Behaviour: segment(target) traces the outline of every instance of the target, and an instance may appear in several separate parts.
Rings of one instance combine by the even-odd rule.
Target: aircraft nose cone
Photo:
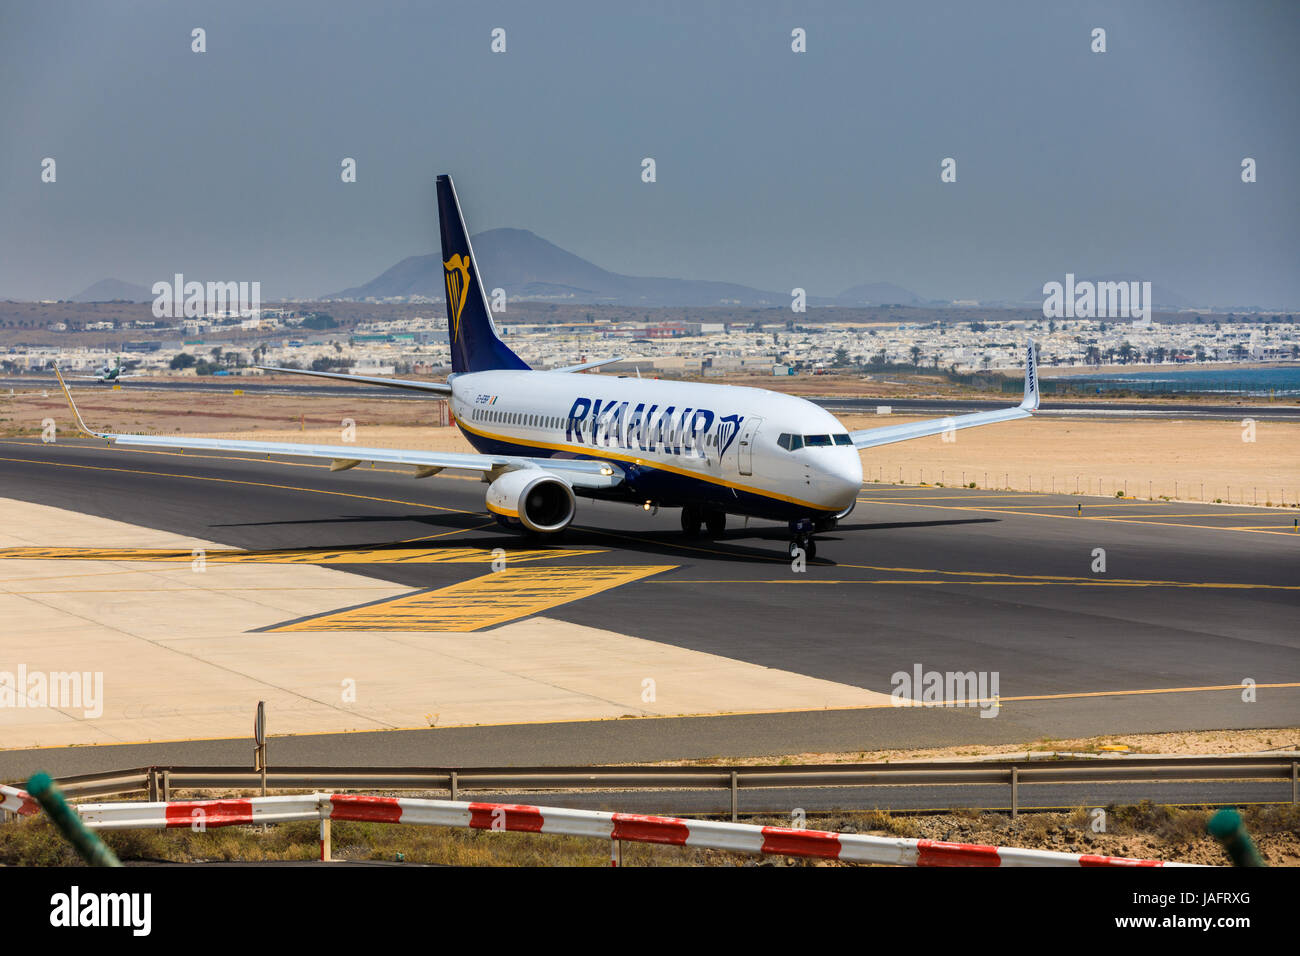
[[[837,449],[833,459],[825,463],[820,482],[827,507],[832,510],[841,510],[854,503],[861,488],[863,475],[860,456],[855,448]]]

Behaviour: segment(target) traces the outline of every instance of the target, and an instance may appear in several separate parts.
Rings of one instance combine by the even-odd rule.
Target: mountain
[[[105,302],[114,301],[149,302],[154,298],[146,287],[124,282],[116,279],[109,278],[98,281],[70,299],[75,302]]]
[[[789,304],[790,296],[725,282],[621,275],[601,268],[527,230],[502,228],[486,231],[471,238],[488,289],[502,287],[511,298],[561,299],[573,302],[627,305],[699,307],[728,304],[769,307]],[[438,255],[410,256],[367,283],[323,297],[327,299],[361,300],[370,298],[413,297],[442,298],[445,294],[442,264]]]
[[[845,307],[859,307],[885,305],[921,305],[922,301],[919,296],[909,290],[887,282],[873,282],[855,286],[840,293],[835,299],[836,304]]]
[[[1155,308],[1168,311],[1174,311],[1193,308],[1192,302],[1185,297],[1153,281],[1151,285],[1151,297]],[[1094,283],[1105,282],[1118,282],[1151,281],[1130,273],[1115,273],[1092,276],[1075,275],[1075,285],[1087,281]],[[1027,296],[1024,301],[1041,304],[1045,298],[1040,287]],[[1044,283],[1054,281],[1065,285],[1065,274],[1044,279]]]

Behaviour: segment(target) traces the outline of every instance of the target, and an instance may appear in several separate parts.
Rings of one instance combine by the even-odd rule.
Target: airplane
[[[103,384],[108,383],[115,383],[124,379],[137,378],[142,376],[124,374],[123,366],[119,355],[115,366],[110,367],[106,361],[98,373],[92,377],[80,377],[73,379],[80,381],[92,381]]]
[[[685,536],[722,536],[729,515],[787,522],[790,531],[789,556],[816,557],[815,534],[829,530],[854,509],[863,480],[861,449],[1029,417],[1040,405],[1034,341],[1028,343],[1023,401],[1016,407],[850,432],[831,412],[805,399],[758,388],[579,373],[619,360],[605,359],[552,370],[532,370],[498,335],[451,176],[439,175],[437,191],[452,370],[445,383],[261,366],[267,370],[418,391],[448,399],[453,418],[476,454],[333,445],[93,432],[84,423],[65,384],[65,394],[81,432],[116,446],[239,452],[330,460],[331,471],[347,470],[365,462],[407,465],[418,479],[449,469],[478,473],[487,484],[485,506],[503,527],[542,537],[562,533],[576,518],[578,496],[637,504],[647,510],[679,507]]]

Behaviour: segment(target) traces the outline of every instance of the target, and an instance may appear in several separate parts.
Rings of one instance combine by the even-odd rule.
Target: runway
[[[552,550],[496,529],[483,509],[483,484],[446,477],[417,482],[392,470],[360,468],[336,474],[316,463],[110,449],[97,443],[0,440],[0,495],[223,543],[233,560],[322,564],[412,589],[410,595],[279,622],[273,630],[368,630],[456,610],[464,630],[486,633],[505,620],[526,618],[543,593],[547,617],[889,695],[898,673],[977,671],[998,676],[996,720],[982,718],[978,709],[868,707],[769,713],[760,699],[735,714],[295,736],[272,742],[276,763],[380,765],[588,763],[1002,742],[1145,731],[1294,726],[1300,716],[1300,537],[1294,510],[866,484],[855,512],[835,531],[819,537],[818,557],[799,572],[785,555],[786,528],[772,524],[734,525],[719,541],[683,539],[675,514],[580,500],[578,522]],[[14,778],[40,766],[60,774],[153,763],[218,763],[247,758],[246,739],[10,752],[0,755],[0,777]],[[498,547],[515,577],[494,581],[480,561]],[[1243,681],[1254,682],[1255,700],[1243,700]],[[1105,571],[1093,571],[1099,548],[1105,551]]]

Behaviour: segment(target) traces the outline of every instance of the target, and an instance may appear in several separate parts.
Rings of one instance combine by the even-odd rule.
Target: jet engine
[[[570,524],[576,514],[576,501],[571,486],[555,474],[537,468],[522,468],[506,472],[490,483],[486,496],[486,507],[493,513],[510,524],[517,522],[529,531],[546,534],[561,531]]]
[[[855,501],[840,512],[832,516],[819,519],[815,522],[815,529],[820,532],[831,531],[837,526],[838,522],[853,512],[857,502]]]

